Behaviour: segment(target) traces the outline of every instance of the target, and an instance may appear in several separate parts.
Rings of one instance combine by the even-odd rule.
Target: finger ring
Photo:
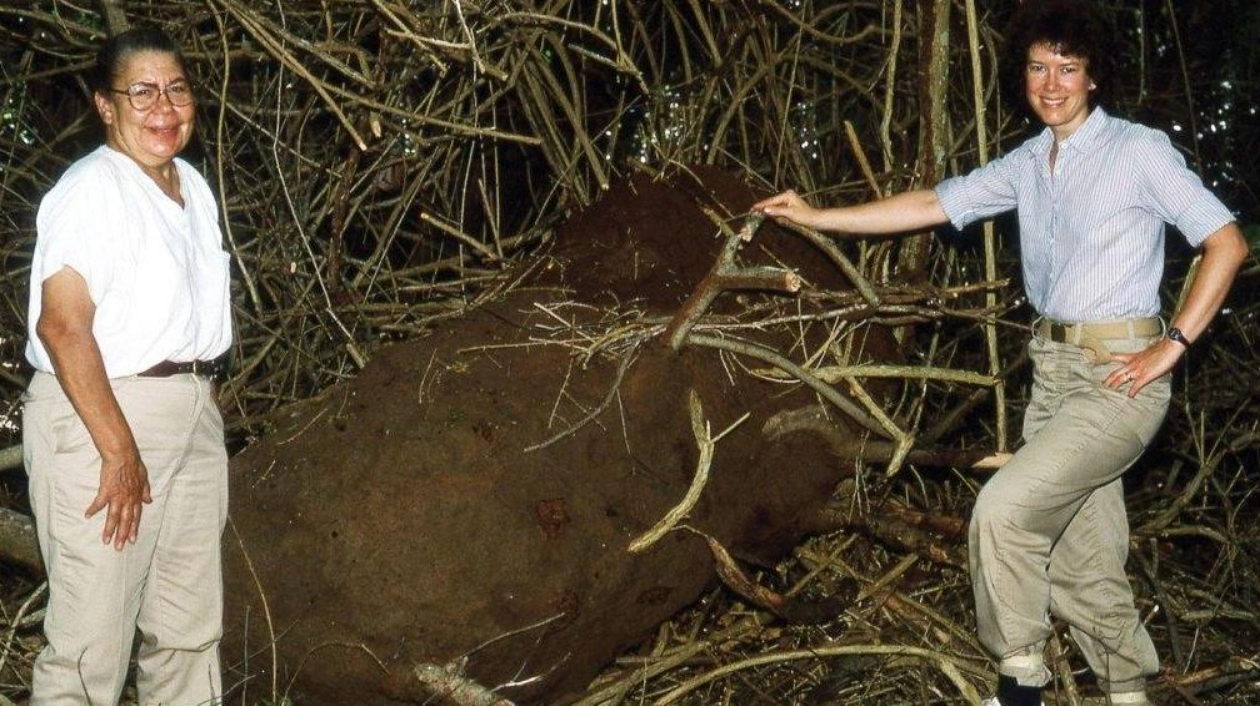
[[[1130,382],[1134,379],[1135,375],[1131,372],[1127,372],[1126,375],[1125,380]]]

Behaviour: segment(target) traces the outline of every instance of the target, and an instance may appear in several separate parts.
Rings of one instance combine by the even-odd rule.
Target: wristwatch
[[[1188,349],[1191,345],[1192,342],[1188,339],[1180,329],[1176,327],[1168,329],[1166,336],[1170,339],[1181,344]]]

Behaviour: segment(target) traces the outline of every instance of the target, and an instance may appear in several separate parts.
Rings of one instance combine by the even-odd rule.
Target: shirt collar
[[[1091,145],[1096,142],[1104,131],[1106,126],[1110,119],[1104,110],[1100,107],[1095,107],[1085,122],[1062,143],[1061,147],[1075,149],[1079,151],[1087,151]]]
[[[1085,151],[1100,138],[1111,118],[1101,107],[1094,107],[1086,121],[1071,134],[1060,146],[1061,148]],[[1033,141],[1030,146],[1033,153],[1038,157],[1042,157],[1048,154],[1054,143],[1053,133],[1047,126]]]

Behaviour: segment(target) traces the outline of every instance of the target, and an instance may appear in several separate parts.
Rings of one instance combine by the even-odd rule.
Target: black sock
[[[1040,687],[1033,687],[1020,685],[1013,676],[999,675],[996,694],[998,702],[1002,705],[1010,705],[1033,706],[1042,704]]]

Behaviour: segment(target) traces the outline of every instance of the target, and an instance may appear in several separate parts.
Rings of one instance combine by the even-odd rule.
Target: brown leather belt
[[[228,369],[228,357],[224,355],[212,360],[196,360],[184,362],[162,361],[136,375],[143,377],[156,377],[160,378],[183,374],[191,374],[217,380],[225,377]]]

